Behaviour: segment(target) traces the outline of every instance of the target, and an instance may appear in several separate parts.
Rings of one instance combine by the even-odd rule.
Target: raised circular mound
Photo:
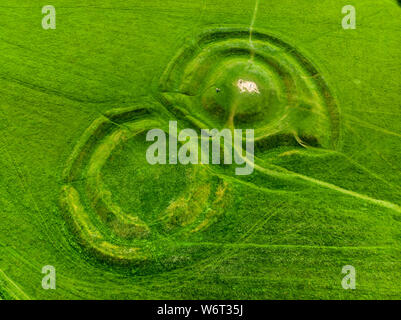
[[[183,114],[197,128],[240,128],[255,129],[255,140],[281,141],[288,139],[331,149],[336,148],[339,136],[339,117],[335,101],[318,69],[295,48],[278,38],[263,32],[239,28],[219,28],[205,31],[197,39],[186,46],[178,53],[168,67],[161,80],[160,87],[164,103],[175,113]],[[266,141],[266,145],[272,145]]]
[[[161,101],[164,107],[154,100],[129,108],[111,110],[95,121],[85,132],[75,147],[64,172],[64,185],[62,189],[61,204],[80,243],[89,251],[103,260],[128,265],[146,265],[148,270],[158,271],[157,263],[163,269],[176,267],[210,255],[203,247],[187,241],[189,236],[207,228],[223,215],[230,203],[230,187],[226,182],[206,166],[158,165],[152,166],[144,161],[146,141],[144,134],[149,130],[159,128],[167,133],[169,120],[184,119],[196,129],[229,128],[255,129],[255,141],[269,149],[292,141],[303,146],[308,144],[325,148],[336,148],[339,136],[338,111],[334,100],[323,78],[315,67],[298,51],[278,38],[259,31],[237,28],[220,28],[207,31],[181,50],[168,66],[161,80],[156,100]],[[138,201],[127,205],[116,194],[126,185],[119,185],[118,179],[124,180],[123,170],[117,162],[112,172],[119,172],[111,184],[105,181],[105,170],[122,152],[132,152],[133,164],[122,162],[124,166],[135,165],[135,171],[131,171],[129,179],[142,181],[132,187]],[[156,185],[155,181],[172,181],[177,180],[176,187]],[[131,148],[124,149],[131,141],[136,141]],[[145,194],[147,199],[145,205],[141,201]]]

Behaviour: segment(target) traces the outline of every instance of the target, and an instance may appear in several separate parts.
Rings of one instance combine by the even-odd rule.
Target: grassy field
[[[0,10],[0,299],[400,299],[401,291],[401,7],[396,0],[234,0],[149,0],[84,0],[79,5],[73,0],[53,0],[57,13],[57,29],[42,30],[42,2],[35,0],[2,0]],[[150,165],[146,160],[146,132],[156,127],[167,131],[169,121],[177,121],[180,128],[255,128],[255,171],[249,176],[236,176],[232,167],[213,165]],[[231,86],[240,77],[258,82],[260,95],[240,95]],[[357,29],[343,30],[341,8],[349,3],[356,7]],[[53,265],[57,273],[57,290],[42,289],[42,266]],[[356,268],[356,290],[344,290],[341,285],[345,264]]]

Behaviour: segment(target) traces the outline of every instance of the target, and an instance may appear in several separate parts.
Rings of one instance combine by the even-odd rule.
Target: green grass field
[[[401,5],[395,0],[234,0],[151,0],[88,0],[82,1],[56,0],[46,4],[36,0],[2,0],[0,10],[0,299],[401,299]],[[255,129],[255,171],[249,176],[236,176],[232,166],[206,165],[150,165],[146,159],[146,132],[156,127],[167,131],[169,121],[177,121],[179,128]],[[260,95],[240,95],[231,85],[242,77],[258,82]],[[341,7],[350,4],[356,7],[357,29],[343,30]],[[57,290],[42,289],[42,267],[48,265],[56,267]],[[56,8],[57,29],[42,29],[42,6],[49,4]],[[356,290],[344,290],[341,284],[344,265],[354,265],[356,272]]]

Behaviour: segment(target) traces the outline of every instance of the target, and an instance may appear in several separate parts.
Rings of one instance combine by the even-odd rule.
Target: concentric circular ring
[[[180,51],[169,65],[160,82],[160,89],[165,104],[175,113],[183,115],[197,127],[208,128],[234,127],[255,129],[255,139],[281,141],[286,139],[277,139],[278,136],[296,140],[301,140],[306,144],[333,149],[337,147],[339,136],[339,115],[336,103],[323,77],[315,66],[298,50],[280,39],[261,31],[233,27],[207,30]],[[254,86],[253,93],[238,89],[238,83],[246,81]]]
[[[74,232],[82,245],[101,259],[122,264],[139,264],[156,262],[167,264],[171,267],[194,260],[193,256],[201,257],[200,249],[181,240],[205,228],[223,213],[224,204],[228,201],[227,184],[217,177],[212,177],[204,167],[186,167],[182,173],[186,189],[177,191],[169,201],[155,217],[149,218],[151,212],[128,212],[114,201],[112,192],[104,181],[103,168],[111,161],[116,150],[148,131],[155,128],[167,129],[169,123],[149,106],[140,105],[135,107],[111,110],[94,122],[85,132],[75,147],[64,172],[64,185],[62,189],[61,203]],[[149,168],[144,170],[149,179],[149,185],[152,186],[152,180],[159,179],[159,172],[152,175],[150,163]],[[180,170],[180,166],[168,166],[170,171]],[[140,142],[146,144],[146,139],[142,136]],[[167,174],[166,179],[173,179],[172,174]],[[133,156],[138,157],[146,156],[142,153]]]

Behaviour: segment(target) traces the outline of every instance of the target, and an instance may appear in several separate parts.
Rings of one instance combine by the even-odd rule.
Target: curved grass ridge
[[[140,252],[139,248],[126,246],[118,244],[113,244],[105,233],[111,232],[118,237],[127,238],[145,238],[149,232],[147,225],[136,216],[124,214],[121,208],[111,202],[111,194],[105,187],[102,182],[100,170],[116,146],[143,131],[142,127],[153,127],[161,124],[150,117],[152,112],[151,108],[145,108],[136,106],[131,108],[115,109],[106,113],[101,117],[93,122],[91,126],[86,130],[74,148],[63,174],[65,184],[62,189],[61,202],[67,213],[67,217],[70,221],[74,231],[83,245],[98,256],[112,261],[121,262],[141,261],[146,260],[147,256]],[[96,217],[91,216],[81,198],[80,193],[75,185],[80,181],[84,182],[85,195],[88,200],[89,207],[97,213]],[[108,227],[104,229],[99,229],[95,221],[99,218]],[[136,121],[138,125],[134,128],[127,125]]]
[[[136,212],[126,212],[112,201],[112,192],[106,187],[102,177],[102,169],[108,161],[117,147],[148,130],[155,128],[161,128],[167,131],[169,121],[163,120],[160,111],[156,113],[152,106],[135,106],[131,108],[113,109],[94,121],[84,133],[74,148],[63,174],[64,185],[61,194],[61,204],[73,230],[79,241],[85,248],[97,257],[106,261],[121,264],[142,264],[146,261],[151,262],[157,260],[157,247],[164,247],[170,255],[180,250],[180,243],[173,241],[169,245],[169,238],[199,231],[204,229],[221,215],[228,198],[226,196],[227,185],[219,179],[213,178],[203,167],[193,168],[190,174],[187,178],[190,182],[186,191],[172,200],[166,210],[159,213],[159,224],[163,225],[162,232],[168,235],[158,235],[156,230],[143,221]],[[183,245],[184,251],[188,251],[187,246]]]
[[[334,98],[328,86],[317,68],[297,49],[277,37],[256,29],[252,29],[252,44],[249,39],[251,29],[238,27],[211,28],[200,34],[195,40],[184,46],[170,63],[162,77],[159,88],[162,93],[163,102],[169,109],[191,121],[196,127],[221,127],[225,126],[255,128],[255,141],[266,141],[261,144],[278,146],[281,141],[324,147],[330,149],[338,148],[340,129],[339,112]],[[214,88],[224,76],[224,72],[231,73],[239,65],[247,65],[249,69],[254,69],[253,73],[260,77],[260,82],[268,95],[273,96],[268,99],[256,101],[254,110],[239,110],[235,105],[228,111],[223,109],[220,103],[215,102]],[[231,100],[223,103],[236,105]]]

